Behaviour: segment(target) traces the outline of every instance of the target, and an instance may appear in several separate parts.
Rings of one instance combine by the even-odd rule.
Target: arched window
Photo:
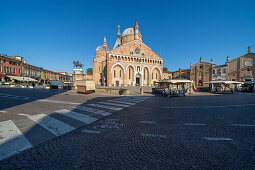
[[[116,77],[115,71],[116,72],[114,69],[114,77]]]
[[[121,69],[120,71],[120,78],[121,76]]]
[[[129,79],[131,79],[131,74],[130,76],[131,71],[130,70],[130,66],[129,68]]]
[[[156,74],[156,80],[157,78],[157,72]]]
[[[144,69],[144,81],[146,76],[145,69],[144,67]]]
[[[153,72],[152,74],[152,80],[153,78]]]

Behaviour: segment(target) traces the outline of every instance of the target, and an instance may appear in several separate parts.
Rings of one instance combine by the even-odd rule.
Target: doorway
[[[116,86],[119,86],[119,81],[116,81]]]
[[[136,78],[136,86],[140,86],[140,78]]]

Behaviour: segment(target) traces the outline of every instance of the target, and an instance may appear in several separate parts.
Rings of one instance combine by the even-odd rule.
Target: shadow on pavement
[[[9,164],[9,160],[13,160],[20,156],[23,156],[21,152],[34,147],[40,144],[42,144],[54,138],[66,135],[76,129],[87,125],[91,125],[98,120],[107,117],[116,112],[122,109],[124,109],[127,107],[121,107],[121,103],[119,103],[119,106],[115,105],[104,105],[100,102],[109,102],[108,100],[116,99],[122,97],[128,99],[123,101],[123,106],[125,105],[125,101],[128,102],[132,102],[132,100],[128,100],[129,97],[131,99],[135,96],[117,96],[115,97],[96,97],[76,106],[69,110],[65,109],[59,110],[47,115],[45,114],[36,114],[32,115],[24,114],[18,114],[23,117],[19,122],[15,122],[11,120],[0,122],[0,127],[1,131],[7,133],[0,133],[0,170],[3,165]],[[46,98],[63,92],[43,92],[43,98]],[[14,163],[12,168],[17,168],[18,161]],[[31,94],[31,96],[35,96],[37,94]],[[2,108],[6,108],[6,106],[0,106]],[[18,104],[24,104],[25,102]]]
[[[16,88],[0,87],[0,110],[8,109],[8,108],[36,101],[37,100],[44,99],[63,93],[67,92],[69,90],[56,90],[40,89],[34,88],[36,89],[20,88]]]

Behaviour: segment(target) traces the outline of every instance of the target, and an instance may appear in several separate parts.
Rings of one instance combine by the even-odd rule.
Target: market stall
[[[192,91],[192,87],[193,81],[185,79],[176,79],[172,80],[162,80],[156,83],[155,91],[162,94],[162,95],[171,97],[172,96],[185,96],[185,94]]]
[[[48,81],[48,82],[50,85],[50,89],[58,90],[59,89],[63,89],[63,83],[60,81]]]
[[[253,93],[255,92],[255,81],[242,81],[243,85],[242,83],[242,90],[240,91],[244,92],[248,92]]]
[[[212,81],[208,82],[204,82],[210,85],[210,91],[214,93],[233,93],[241,90],[241,86],[242,82],[232,81]]]

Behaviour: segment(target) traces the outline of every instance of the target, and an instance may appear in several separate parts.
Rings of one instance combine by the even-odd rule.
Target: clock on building
[[[139,54],[140,52],[140,48],[136,48],[135,51],[136,54]]]

